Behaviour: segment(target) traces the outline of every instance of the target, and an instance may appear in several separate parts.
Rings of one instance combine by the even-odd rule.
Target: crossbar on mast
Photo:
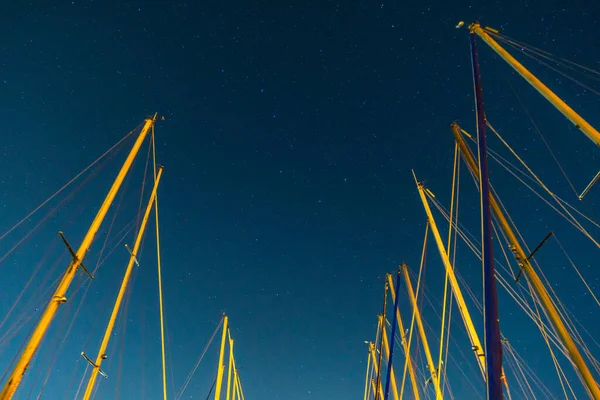
[[[150,129],[154,125],[156,114],[151,118],[147,119],[135,143],[111,187],[76,253],[76,258],[71,261],[57,288],[45,309],[37,325],[19,358],[0,394],[0,400],[11,400],[27,369],[33,356],[50,325],[60,305],[66,302],[66,293],[75,276],[76,272],[84,258],[110,207],[142,144]]]
[[[475,22],[469,26],[470,32],[476,34],[485,42],[518,73],[564,115],[568,119],[590,139],[597,145],[600,146],[600,133],[591,125],[561,99],[550,89],[546,86],[493,39],[485,30],[490,28],[482,28],[479,23]]]
[[[511,246],[511,248],[521,268],[524,272],[535,291],[539,300],[546,311],[549,318],[569,353],[571,359],[583,379],[588,390],[593,399],[600,400],[600,389],[560,316],[550,296],[544,286],[541,280],[533,268],[527,256],[508,221],[501,209],[494,194],[490,192],[490,205],[502,229],[505,233]],[[468,167],[474,175],[478,175],[478,167],[471,149],[467,145],[462,135],[460,127],[455,122],[451,126],[453,134],[461,149],[461,153]]]
[[[121,305],[130,277],[133,266],[137,261],[136,254],[137,256],[150,213],[152,209],[160,180],[163,170],[162,166],[159,171],[149,200],[134,244],[133,250],[131,251],[129,260],[109,321],[95,362],[83,397],[84,400],[88,400],[91,396],[103,360],[106,359],[106,351]]]

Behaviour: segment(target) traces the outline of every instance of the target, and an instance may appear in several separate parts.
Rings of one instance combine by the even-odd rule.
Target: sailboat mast
[[[449,277],[450,285],[455,297],[457,305],[471,343],[471,347],[476,357],[480,371],[485,380],[485,371],[486,367],[485,356],[481,343],[465,301],[463,295],[447,253],[425,194],[425,189],[422,183],[417,181],[418,190],[426,214],[439,252],[443,263]]]
[[[475,33],[470,34],[471,43],[473,74],[475,91],[479,160],[479,174],[482,234],[482,252],[484,303],[484,342],[486,358],[486,383],[488,400],[499,400],[503,399],[502,382],[502,349],[499,325],[498,304],[492,238],[492,224],[489,197],[489,182],[486,133],[486,118],[484,109],[480,70]]]
[[[220,349],[219,362],[217,376],[217,380],[215,392],[215,400],[220,400],[220,396],[222,387],[222,382],[224,370],[224,353],[225,349],[226,337],[228,329],[228,317],[224,315],[223,322],[223,329]]]
[[[384,395],[384,400],[388,400],[389,394],[390,382],[393,378],[394,394],[395,400],[398,400],[398,395],[396,386],[395,377],[393,374],[393,354],[394,346],[390,346],[387,342],[386,330],[384,328],[383,335],[384,345],[387,351],[388,364],[386,382],[385,390]],[[399,297],[395,297],[397,298],[393,301],[394,307],[394,312],[392,320],[392,327],[391,331],[392,345],[395,341],[395,335],[397,323],[397,317],[398,303]],[[400,291],[399,290],[400,284],[400,271],[398,271],[396,281],[396,292]]]
[[[157,260],[157,269],[159,298],[159,311],[160,321],[161,341],[162,371],[163,393],[163,399],[167,400],[166,362],[165,349],[164,318],[163,301],[162,278],[161,262],[160,241],[159,216],[158,203],[158,196],[156,195],[154,199],[155,205],[155,226],[156,238]],[[153,170],[154,180],[157,180],[156,146],[155,143],[154,128],[153,126],[151,135],[153,156]]]
[[[545,85],[512,56],[489,35],[485,30],[496,33],[493,29],[486,27],[482,28],[479,23],[472,23],[469,27],[471,34],[476,34],[486,43],[518,73],[529,83],[552,104],[568,119],[590,139],[597,145],[600,146],[600,133]]]
[[[384,392],[384,400],[388,400],[389,396],[389,387],[391,383],[394,400],[399,400],[399,396],[396,379],[395,372],[392,361],[393,359],[393,352],[394,344],[395,340],[392,341],[390,347],[390,343],[388,340],[386,329],[382,329],[382,340],[384,350],[388,365],[388,371],[386,384],[386,388]],[[395,331],[391,335],[392,338],[395,338]],[[395,326],[392,323],[392,327]]]
[[[495,215],[502,229],[506,235],[517,260],[520,266],[528,278],[534,289],[549,318],[559,335],[579,373],[583,379],[592,398],[596,400],[600,400],[600,389],[560,316],[553,302],[539,277],[533,268],[529,260],[503,212],[500,208],[497,200],[493,193],[489,193],[489,197],[491,208]],[[460,127],[454,122],[451,126],[452,131],[460,147],[464,159],[468,167],[474,175],[478,175],[479,171],[473,154],[462,136]]]
[[[421,341],[425,352],[428,368],[431,375],[431,380],[435,388],[436,396],[436,400],[444,399],[440,387],[440,380],[432,358],[427,338],[414,292],[408,271],[408,267],[405,263],[400,266],[404,275],[410,302],[411,302],[415,316],[419,333],[421,337]]]
[[[371,383],[373,395],[373,400],[383,400],[383,390],[381,382],[375,378],[371,378]],[[379,368],[377,352],[377,342],[372,344],[372,341],[369,345],[370,350],[373,361],[373,367],[374,373],[377,377],[379,374]],[[383,318],[380,314],[378,317],[378,324],[377,339],[379,336],[379,329],[382,324]],[[381,340],[383,341],[383,335]]]
[[[231,335],[230,334],[229,341],[229,357],[228,368],[227,381],[226,396],[226,400],[230,400],[231,390],[231,386],[232,382],[231,380],[232,376],[233,356],[233,349],[234,341],[231,337]]]
[[[0,394],[0,400],[11,400],[27,369],[33,356],[50,325],[60,305],[67,301],[65,295],[71,283],[107,213],[145,138],[156,120],[156,113],[153,118],[146,119],[145,123],[135,143],[95,217],[73,259],[69,265],[58,286],[42,315],[37,325],[19,358]]]
[[[479,337],[472,321],[471,316],[463,296],[455,274],[453,265],[450,261],[448,254],[443,244],[442,239],[425,194],[425,188],[423,184],[417,181],[415,176],[420,195],[436,244],[449,278],[450,285],[452,290],[462,319],[468,334],[472,349],[476,357],[480,371],[484,380],[486,379],[485,369],[486,369],[485,355]],[[504,370],[502,370],[502,381],[508,393],[509,387]]]
[[[102,362],[106,357],[106,351],[120,308],[130,277],[134,263],[138,260],[136,259],[149,216],[153,206],[163,168],[161,167],[158,172],[156,180],[138,232],[124,276],[107,327],[90,376],[83,398],[85,400],[89,400],[92,394],[98,374],[100,370]]]
[[[381,386],[381,380],[382,370],[381,370],[383,355],[383,337],[386,327],[386,323],[385,325],[386,320],[387,296],[388,285],[386,280],[384,289],[383,308],[381,316],[381,320],[380,324],[381,328],[381,340],[379,344],[378,372],[376,378],[376,383],[377,381],[376,387],[375,398],[377,398],[379,393],[380,393],[383,399],[383,393],[380,388]]]
[[[402,343],[407,363],[407,367],[409,374],[413,391],[413,395],[415,400],[420,400],[419,390],[413,365],[412,358],[410,355],[410,350],[408,346],[408,342],[406,338],[405,329],[402,320],[399,308],[398,306],[395,311],[397,324],[399,330]],[[392,297],[392,301],[396,302],[396,291],[393,286],[392,275],[388,273],[387,277],[388,283],[390,286],[390,292]]]
[[[369,385],[369,378],[371,367],[371,354],[370,347],[369,345],[367,364],[365,380],[365,387],[363,400],[367,400],[367,395],[369,394],[370,396]]]

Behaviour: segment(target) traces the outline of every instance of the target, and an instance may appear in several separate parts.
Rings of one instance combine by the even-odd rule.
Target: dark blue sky
[[[467,130],[474,132],[473,92],[467,31],[453,29],[458,21],[479,20],[525,42],[590,67],[598,68],[597,7],[582,1],[415,2],[323,1],[173,3],[156,1],[113,4],[74,2],[5,5],[0,20],[0,109],[1,125],[0,228],[4,231],[156,110],[167,120],[157,123],[158,158],[166,166],[160,193],[165,306],[175,390],[179,389],[223,312],[230,316],[240,371],[247,398],[296,400],[358,398],[362,395],[366,351],[363,340],[374,340],[376,316],[381,307],[382,277],[403,261],[417,269],[425,219],[410,172],[411,167],[448,206],[453,150],[449,122],[458,118]],[[579,189],[597,172],[597,149],[481,43],[482,75],[489,118],[560,196],[576,201],[515,96],[516,91]],[[140,381],[147,395],[161,389],[154,245],[149,234],[144,255],[144,272],[137,273],[129,307],[120,388],[121,398],[141,398]],[[63,251],[55,232],[61,228],[76,247],[125,154],[123,149],[87,188],[13,256],[1,263],[0,318],[10,306],[51,242],[54,262]],[[44,398],[62,398],[69,385],[71,397],[83,373],[79,351],[95,354],[127,257],[122,251],[100,269],[45,389]],[[525,191],[495,164],[490,177],[512,207],[530,246],[536,246],[558,219]],[[598,97],[528,62],[597,127]],[[562,235],[593,285],[600,275],[591,268],[596,250],[570,231]],[[214,378],[215,346],[185,393],[192,398],[204,398]],[[509,337],[519,336],[523,356],[540,336],[531,322],[526,334],[509,318],[502,328]],[[144,160],[137,163],[128,193],[132,209],[118,219],[123,227],[136,211]],[[477,198],[471,184],[466,191],[465,220],[478,237]],[[442,267],[436,252],[430,252],[431,294],[441,299]],[[480,269],[472,256],[465,265],[464,278],[480,293]],[[564,284],[562,294],[578,308],[581,289]],[[8,351],[1,346],[0,373],[20,343],[16,338]],[[533,365],[553,386],[554,372],[534,357]],[[23,400],[32,386],[43,380],[47,367],[24,383]],[[594,218],[599,188],[581,206]],[[114,398],[115,378],[108,380],[98,398]],[[581,322],[590,323],[598,309],[586,302]],[[550,263],[547,277],[561,280],[561,267]],[[56,337],[67,323],[57,318],[48,339]],[[473,395],[456,374],[456,394]],[[117,357],[106,362],[110,377],[117,377]],[[25,230],[0,243],[5,253]],[[102,238],[92,247],[90,257],[97,257]],[[49,279],[58,278],[64,260]],[[30,288],[27,299],[41,292]]]

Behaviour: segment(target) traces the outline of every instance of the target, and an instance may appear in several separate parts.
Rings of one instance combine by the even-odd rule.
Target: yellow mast
[[[233,400],[238,400],[239,398],[239,396],[237,392],[237,369],[234,368],[234,379],[233,388],[232,392]]]
[[[549,318],[569,353],[570,357],[584,381],[591,396],[596,400],[600,400],[600,389],[560,316],[551,298],[545,288],[541,280],[533,268],[526,254],[511,227],[507,219],[502,212],[496,199],[493,193],[490,193],[490,201],[491,207],[502,229],[506,235],[520,267],[528,278],[535,291]],[[452,123],[451,128],[456,140],[461,148],[461,152],[466,163],[473,174],[478,175],[478,167],[474,157],[470,149],[467,145],[462,136],[460,128],[456,123]]]
[[[137,260],[137,256],[141,242],[147,223],[150,213],[152,209],[163,169],[160,166],[154,186],[139,229],[123,279],[103,339],[86,388],[83,399],[87,400],[91,397],[102,362],[106,357],[106,349],[110,340],[116,319],[119,312],[123,297],[127,288],[133,266]]]
[[[81,264],[113,201],[141,146],[150,129],[154,124],[156,117],[156,113],[153,118],[146,119],[145,123],[136,141],[99,210],[76,253],[76,257],[70,263],[57,288],[42,315],[37,325],[19,358],[0,394],[0,400],[8,400],[12,398],[30,362],[60,305],[67,301],[65,296],[78,268]]]
[[[396,381],[395,372],[392,364],[391,368],[390,375],[392,390],[394,398],[394,400],[399,400],[399,396]],[[382,334],[383,346],[385,350],[385,355],[388,362],[389,364],[389,358],[390,354],[389,345],[386,329],[383,329]],[[394,340],[393,337],[392,340]]]
[[[231,386],[232,382],[231,380],[233,361],[233,346],[234,342],[232,338],[231,339],[231,334],[229,331],[229,355],[228,370],[227,381],[226,396],[226,400],[230,400],[231,390]]]
[[[224,360],[224,352],[225,348],[226,336],[228,328],[228,317],[224,315],[223,330],[220,351],[218,369],[216,386],[215,393],[215,400],[220,400],[220,398],[224,368],[223,362]]]
[[[413,366],[412,359],[406,338],[405,331],[401,317],[399,307],[396,309],[397,317],[397,325],[400,333],[402,344],[407,361],[409,375],[411,380],[411,384],[415,400],[420,400],[420,397],[415,372]],[[393,304],[396,300],[396,295],[391,274],[387,274],[387,278]]]
[[[568,119],[590,139],[597,145],[600,146],[600,133],[538,79],[513,57],[496,42],[485,30],[494,31],[493,29],[486,27],[482,28],[479,23],[472,23],[469,27],[470,32],[477,34],[485,42],[499,55],[518,73],[552,104]]]
[[[427,366],[431,374],[432,382],[435,388],[437,400],[444,399],[440,387],[440,383],[436,368],[432,358],[428,342],[422,321],[415,295],[408,272],[408,268],[407,264],[401,264],[400,268],[402,269],[410,299],[414,312],[418,330],[421,337],[422,344],[424,349],[427,361]]]
[[[453,268],[443,244],[441,237],[427,200],[425,193],[425,189],[422,183],[418,182],[415,175],[415,179],[424,208],[441,257],[449,278],[450,284],[456,300],[456,302],[468,334],[471,343],[472,349],[477,359],[480,370],[485,380],[485,356],[478,335],[476,331],[456,277]]]
[[[158,203],[158,196],[156,195],[154,199],[155,205],[156,244],[157,252],[157,272],[158,278],[159,300],[159,314],[160,318],[161,340],[162,371],[163,391],[163,399],[167,400],[166,362],[165,349],[164,319],[163,306],[162,274],[161,269],[160,237]],[[152,134],[151,138],[152,142],[153,158],[153,163],[154,181],[157,181],[156,147],[155,144],[154,127],[152,127]]]
[[[383,394],[383,390],[381,381],[378,382],[378,385],[374,379],[372,379],[371,382],[374,397],[376,396],[383,400],[384,396]],[[373,364],[374,372],[376,375],[379,374],[378,362],[374,362],[378,359],[376,348],[376,344],[370,342],[369,344],[371,355],[374,361]],[[379,321],[381,322],[382,318],[379,315]],[[376,391],[380,394],[377,396]],[[379,388],[377,391],[377,385]]]
[[[447,272],[449,276],[450,283],[462,318],[468,334],[470,341],[484,380],[486,379],[485,372],[485,355],[467,307],[459,285],[455,275],[454,270],[442,241],[441,237],[424,192],[426,190],[422,183],[418,182],[415,175],[415,180],[417,184],[422,202],[432,229],[437,246]],[[503,369],[501,378],[506,389],[509,390],[507,379]]]
[[[371,353],[370,348],[369,346],[368,357],[366,372],[365,383],[365,388],[363,400],[367,400],[368,389],[369,385],[369,376],[371,365],[370,366],[371,357]]]

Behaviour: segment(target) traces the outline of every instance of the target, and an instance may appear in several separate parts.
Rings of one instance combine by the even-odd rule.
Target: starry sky
[[[426,219],[410,172],[412,168],[445,206],[449,205],[454,145],[449,125],[454,119],[474,134],[474,109],[468,33],[454,28],[459,20],[478,20],[524,42],[598,70],[596,31],[599,6],[585,1],[384,2],[366,1],[288,1],[218,2],[15,2],[2,8],[0,56],[0,231],[5,231],[155,111],[166,118],[156,124],[157,157],[166,166],[159,192],[165,305],[168,343],[169,393],[178,392],[224,311],[229,315],[242,382],[248,399],[349,399],[362,397],[366,356],[365,340],[374,340],[377,313],[381,310],[383,277],[404,261],[417,270]],[[598,170],[597,149],[481,42],[483,86],[488,118],[558,195],[573,203],[578,202],[531,124],[533,119],[579,191]],[[117,385],[121,399],[158,398],[161,390],[154,233],[150,226],[133,284],[126,318],[122,316],[106,367],[109,376],[95,398],[114,399]],[[57,346],[78,303],[56,319],[46,341],[50,347],[38,355],[23,384],[19,399],[36,398],[49,369],[43,399],[72,398],[84,371],[80,350],[95,355],[128,255],[121,248],[100,270],[63,345]],[[76,248],[131,144],[129,139],[78,194],[15,252],[0,263],[0,319],[6,314],[39,262],[48,262],[22,299],[34,299],[59,276],[67,259],[56,232],[61,229]],[[493,162],[490,176],[532,248],[553,229],[595,289],[600,275],[593,266],[598,251]],[[519,312],[500,294],[502,330],[532,363],[554,393],[561,393],[550,360],[535,345],[539,335],[532,323],[524,333]],[[545,272],[567,305],[581,312],[579,321],[590,330],[598,310],[566,268],[570,268],[554,243],[539,258],[548,262]],[[520,58],[596,127],[600,124],[598,96],[525,58]],[[114,230],[121,229],[136,215],[148,146],[144,145],[132,172]],[[217,353],[215,341],[182,398],[205,398],[214,379]],[[478,197],[465,174],[463,220],[478,238]],[[443,271],[432,242],[427,282],[432,301],[441,299]],[[467,254],[458,269],[479,297],[482,273],[475,258]],[[4,373],[31,323],[6,346],[0,341],[0,373]],[[3,255],[42,218],[37,216],[0,243]],[[480,398],[455,372],[448,371],[457,398]],[[597,220],[598,187],[578,207]],[[95,265],[109,221],[90,251],[88,265]],[[437,324],[433,307],[423,313]],[[78,276],[74,285],[88,285],[85,276]],[[490,138],[491,146],[501,151],[501,143]],[[461,340],[460,323],[456,318],[457,340]]]

